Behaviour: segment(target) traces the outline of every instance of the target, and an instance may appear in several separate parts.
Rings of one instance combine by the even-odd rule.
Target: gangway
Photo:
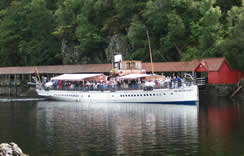
[[[205,87],[206,86],[207,78],[205,77],[200,77],[202,78],[197,78],[196,81],[197,86],[201,87]]]

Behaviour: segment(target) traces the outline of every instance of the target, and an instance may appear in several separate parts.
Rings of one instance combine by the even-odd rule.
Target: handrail
[[[79,91],[110,91],[115,92],[113,91],[130,90],[142,90],[146,91],[156,89],[169,89],[182,88],[186,86],[190,86],[194,85],[193,81],[191,82],[186,82],[182,83],[177,82],[173,83],[164,83],[163,85],[157,86],[151,87],[153,86],[147,86],[140,84],[142,85],[137,84],[126,87],[119,86],[114,85],[105,87],[106,86],[101,85],[96,87],[91,85],[92,86],[81,86],[83,87],[77,86],[73,88],[69,88],[68,86],[62,85],[61,88],[57,85],[52,87],[53,88],[44,88],[47,90],[62,90]]]
[[[202,78],[197,78],[196,81],[197,85],[200,86],[205,86],[206,84],[206,78],[204,77],[200,77]]]

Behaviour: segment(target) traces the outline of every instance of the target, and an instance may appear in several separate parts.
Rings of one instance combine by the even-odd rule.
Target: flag
[[[35,67],[35,77],[37,77],[37,69]]]
[[[38,70],[39,69],[35,68],[35,77],[38,77],[40,84],[41,82],[41,81]]]

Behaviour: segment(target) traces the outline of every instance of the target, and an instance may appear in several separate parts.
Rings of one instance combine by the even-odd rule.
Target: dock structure
[[[57,65],[35,66],[26,66],[4,67],[0,67],[0,79],[14,79],[12,78],[19,79],[30,79],[35,73],[35,69],[37,69],[39,74],[42,75],[50,75],[50,76],[62,74],[67,73],[101,73],[108,74],[111,72],[112,68],[111,64],[77,64],[75,65]],[[193,72],[195,68],[198,64],[198,62],[194,61],[190,61],[188,62],[158,62],[154,63],[154,72],[158,73],[171,72]],[[142,69],[145,69],[147,73],[151,73],[152,72],[151,65],[150,63],[142,63]]]
[[[154,67],[154,72],[159,74],[166,73],[168,74],[177,73],[182,75],[187,72],[193,74],[197,78],[202,77],[206,77],[207,83],[210,84],[231,84],[239,82],[242,77],[243,77],[243,73],[235,70],[232,70],[230,66],[225,58],[205,58],[203,59],[193,59],[192,61],[178,62],[159,62],[153,63]],[[111,64],[76,64],[74,65],[56,65],[34,66],[27,66],[5,67],[0,67],[0,85],[7,84],[13,81],[16,83],[20,81],[28,82],[32,80],[32,76],[34,76],[37,71],[40,75],[40,77],[44,76],[48,78],[62,74],[67,73],[65,74],[74,73],[103,73],[109,75],[112,70]],[[144,68],[147,73],[152,73],[151,63],[142,63],[141,65],[143,70]]]

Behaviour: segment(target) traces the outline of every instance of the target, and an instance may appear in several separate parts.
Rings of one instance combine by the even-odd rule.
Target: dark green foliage
[[[153,61],[157,62],[162,61],[169,61],[190,60],[194,58],[211,57],[226,57],[233,67],[244,71],[244,64],[242,60],[244,56],[243,38],[244,26],[243,22],[244,12],[241,0],[137,0],[1,0],[0,5],[0,65],[5,66],[28,65],[39,65],[69,63],[75,62],[67,53],[75,53],[76,58],[76,63],[107,63],[105,52],[109,44],[110,38],[114,35],[118,35],[122,36],[124,41],[128,42],[128,47],[124,49],[131,49],[124,58],[149,62],[149,50],[147,34],[148,29],[153,57]],[[71,49],[64,51],[66,46]]]
[[[227,19],[228,21],[228,31],[227,31],[229,36],[222,42],[217,47],[217,54],[226,56],[226,57],[230,62],[232,66],[234,69],[238,69],[243,71],[244,67],[244,60],[243,62],[244,56],[244,12],[244,8],[240,7],[233,7],[228,13]]]
[[[216,5],[221,7],[221,10],[225,13],[229,12],[227,11],[229,10],[233,7],[231,6],[241,6],[242,2],[242,0],[216,0]]]
[[[57,57],[58,55],[59,41],[54,38],[51,34],[54,28],[54,20],[52,15],[50,11],[46,7],[46,2],[43,0],[34,0],[30,2],[27,0],[23,1],[13,1],[8,9],[2,10],[2,14],[3,18],[0,22],[0,45],[1,65],[5,66],[26,65],[31,65],[52,64],[61,63],[61,59]]]

